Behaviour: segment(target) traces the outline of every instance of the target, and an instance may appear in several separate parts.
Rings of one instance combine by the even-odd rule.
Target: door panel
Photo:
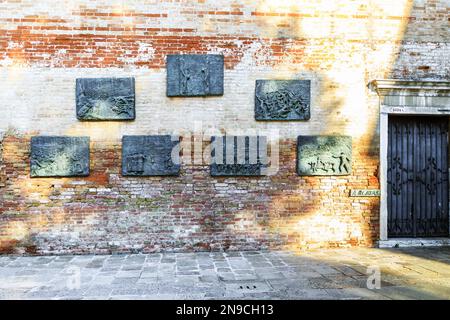
[[[423,237],[448,236],[449,232],[448,163],[448,119],[444,117],[413,117],[389,116],[388,164],[387,178],[388,190],[388,236],[393,237]]]

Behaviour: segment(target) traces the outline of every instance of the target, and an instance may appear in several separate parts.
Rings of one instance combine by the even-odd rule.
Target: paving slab
[[[363,248],[325,249],[305,251],[242,251],[220,252],[136,254],[121,255],[13,256],[0,256],[0,299],[203,299],[353,299],[450,299],[450,249],[445,247],[431,248],[411,248],[385,249]]]

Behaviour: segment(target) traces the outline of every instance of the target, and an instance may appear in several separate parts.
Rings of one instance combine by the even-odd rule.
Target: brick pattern
[[[2,105],[0,156],[0,251],[19,253],[64,253],[153,251],[232,250],[272,248],[304,249],[317,247],[372,246],[378,237],[379,198],[349,198],[350,189],[378,188],[378,97],[365,87],[371,79],[392,77],[441,79],[449,77],[448,0],[408,1],[334,1],[287,0],[283,1],[170,0],[164,1],[54,1],[9,0],[0,2],[0,98]],[[183,164],[180,176],[135,178],[120,176],[120,137],[125,134],[182,134],[193,130],[197,121],[231,135],[254,134],[235,130],[280,130],[280,171],[273,176],[257,178],[212,178],[207,165]],[[129,123],[80,123],[75,116],[74,78],[87,76],[136,76],[136,120]],[[57,179],[29,179],[29,137],[38,134],[91,135],[91,176],[83,178]],[[225,95],[217,98],[170,99],[165,96],[165,55],[179,53],[220,53],[225,55]],[[254,121],[253,89],[255,79],[288,79],[293,78],[311,79],[311,120],[306,122],[262,123]],[[297,135],[344,134],[353,136],[353,174],[345,177],[298,177],[295,172],[295,144]]]
[[[0,64],[8,66],[12,64],[60,67],[120,67],[127,66],[151,68],[164,68],[166,54],[187,53],[206,53],[212,50],[225,53],[227,68],[233,68],[253,43],[260,43],[262,52],[269,56],[269,62],[276,64],[292,56],[297,57],[291,63],[302,62],[313,67],[317,66],[304,60],[305,48],[320,46],[314,53],[333,52],[333,41],[348,43],[360,43],[358,50],[380,49],[387,43],[396,46],[413,41],[414,47],[420,51],[422,47],[428,51],[430,45],[440,44],[449,47],[443,40],[448,41],[448,3],[444,0],[427,0],[422,6],[406,0],[399,1],[396,6],[377,1],[371,4],[361,0],[356,2],[341,0],[334,7],[321,0],[313,4],[305,0],[289,2],[286,6],[273,4],[271,0],[256,2],[203,1],[198,3],[186,1],[162,1],[125,5],[103,0],[93,5],[91,1],[81,0],[58,4],[50,3],[51,12],[44,12],[31,0],[7,1],[0,3],[0,19],[3,25],[0,29]],[[403,31],[401,26],[406,24],[407,28],[402,37],[395,33]],[[324,54],[322,59],[329,60],[334,55]],[[312,55],[320,60],[320,56]]]
[[[298,177],[295,172],[295,140],[284,140],[280,146],[280,171],[275,176],[256,178],[214,178],[209,176],[209,167],[204,165],[183,165],[180,177],[158,177],[138,178],[120,176],[120,143],[91,143],[91,175],[87,177],[56,179],[29,179],[29,159],[30,137],[7,136],[3,141],[4,148],[3,161],[7,178],[6,185],[2,190],[4,197],[0,213],[1,224],[0,239],[7,239],[13,234],[17,236],[23,232],[23,236],[14,243],[2,241],[2,251],[20,250],[43,253],[129,252],[133,251],[186,250],[284,248],[288,247],[307,248],[323,245],[326,241],[328,246],[370,245],[377,235],[378,223],[377,211],[378,207],[377,199],[357,199],[348,197],[351,188],[377,188],[377,157],[360,148],[355,153],[353,177]],[[326,238],[322,238],[324,232],[328,232]]]

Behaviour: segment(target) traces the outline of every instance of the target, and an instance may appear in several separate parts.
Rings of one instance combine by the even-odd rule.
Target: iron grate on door
[[[389,116],[389,127],[387,184],[388,188],[388,236],[393,237],[436,237],[449,235],[449,183],[448,160],[448,135],[449,123],[447,117],[427,117]]]

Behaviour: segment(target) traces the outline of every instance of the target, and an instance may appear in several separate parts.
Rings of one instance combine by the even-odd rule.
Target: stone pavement
[[[435,248],[381,249],[368,248],[326,249],[303,252],[273,251],[193,253],[168,253],[120,255],[46,256],[30,257],[0,256],[0,299],[7,299],[450,299],[450,248]],[[381,288],[369,289],[367,283],[377,285],[376,270],[380,270]]]

